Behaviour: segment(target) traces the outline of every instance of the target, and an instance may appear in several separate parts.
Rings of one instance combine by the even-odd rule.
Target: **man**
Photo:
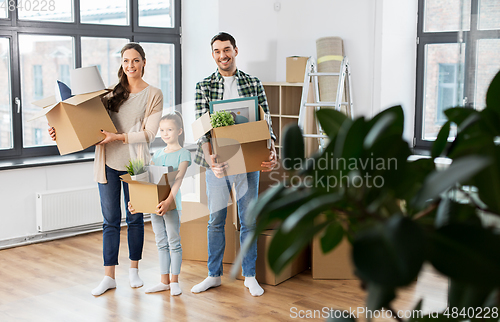
[[[228,167],[227,162],[217,163],[216,155],[211,154],[209,144],[210,137],[206,135],[199,140],[195,158],[195,162],[207,168],[206,177],[208,204],[210,215],[208,226],[208,277],[202,282],[192,288],[192,293],[199,293],[221,284],[222,262],[225,246],[225,236],[224,229],[227,213],[227,205],[232,184],[235,184],[239,218],[241,223],[240,236],[241,245],[250,232],[255,229],[255,222],[247,223],[245,218],[246,210],[250,202],[258,197],[259,171],[224,177],[224,172]],[[244,97],[257,96],[259,104],[265,112],[269,113],[266,96],[260,80],[237,69],[235,60],[238,53],[235,40],[231,35],[221,32],[211,39],[212,55],[218,67],[215,73],[196,84],[196,119],[209,111],[209,101],[223,100]],[[265,292],[255,278],[255,266],[257,255],[256,241],[242,260],[242,273],[245,278],[244,284],[253,296],[260,296]],[[269,161],[262,162],[262,166],[268,168],[261,171],[271,171],[276,164],[276,153],[274,145],[276,138],[271,129],[272,142],[270,152]]]

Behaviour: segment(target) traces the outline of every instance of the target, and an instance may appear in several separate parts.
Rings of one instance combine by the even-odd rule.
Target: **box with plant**
[[[458,107],[446,110],[447,121],[441,129],[431,151],[431,157],[409,162],[411,151],[403,137],[404,114],[401,106],[396,106],[382,111],[369,120],[362,117],[351,120],[341,113],[330,109],[321,109],[316,116],[330,139],[326,148],[305,160],[302,132],[297,126],[288,127],[283,138],[283,164],[288,174],[281,182],[265,192],[249,210],[248,215],[257,219],[256,229],[242,246],[243,253],[252,241],[271,224],[279,225],[268,251],[268,262],[277,274],[318,234],[323,252],[331,252],[346,235],[352,245],[352,254],[355,270],[367,292],[367,308],[371,310],[388,309],[398,321],[392,305],[398,289],[414,282],[425,263],[430,263],[440,272],[449,278],[448,309],[434,316],[426,316],[421,320],[475,320],[488,317],[498,319],[500,300],[500,231],[480,220],[484,212],[499,220],[500,214],[500,72],[490,84],[486,98],[486,107],[481,111]],[[447,169],[436,169],[435,158],[444,155],[453,161]],[[448,143],[450,127],[457,125],[457,133],[453,143]],[[324,215],[327,219],[319,221],[317,217]]]

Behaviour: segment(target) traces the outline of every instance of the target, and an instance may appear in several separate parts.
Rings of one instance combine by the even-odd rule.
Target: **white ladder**
[[[311,56],[307,61],[302,92],[298,124],[304,133],[304,130],[304,124],[308,107],[314,107],[316,112],[322,107],[332,107],[338,111],[342,111],[341,106],[347,106],[346,111],[347,116],[352,119],[353,115],[353,104],[351,86],[351,75],[349,62],[347,57],[344,56],[338,73],[332,72],[317,72],[317,66],[313,58]],[[339,79],[336,96],[336,101],[332,102],[320,102],[318,78],[321,76],[337,76]],[[318,138],[320,149],[325,147],[325,139],[329,137],[324,134],[320,124],[315,116],[316,129],[318,134],[303,134],[303,137],[308,138]],[[311,76],[313,81],[314,103],[307,103],[309,91],[309,85],[311,81]],[[347,89],[348,95],[344,95],[346,86],[347,84]],[[342,97],[345,97],[346,102],[342,102]]]

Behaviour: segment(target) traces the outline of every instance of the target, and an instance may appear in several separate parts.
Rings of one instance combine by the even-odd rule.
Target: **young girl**
[[[183,122],[180,114],[176,112],[175,114],[169,114],[162,117],[160,121],[160,132],[162,140],[167,144],[166,148],[157,151],[154,155],[152,160],[152,164],[162,166],[172,166],[174,170],[179,171],[172,186],[169,196],[157,206],[157,213],[151,215],[151,221],[159,254],[161,281],[158,285],[148,288],[145,293],[150,293],[170,290],[171,295],[180,295],[182,292],[178,283],[178,276],[180,272],[182,257],[182,251],[180,241],[181,194],[179,189],[187,169],[191,162],[190,152],[182,147],[184,142]],[[169,211],[165,211],[173,201],[176,205],[176,209]],[[128,204],[130,212],[134,213],[133,205],[129,202]],[[173,275],[169,277],[170,272]]]

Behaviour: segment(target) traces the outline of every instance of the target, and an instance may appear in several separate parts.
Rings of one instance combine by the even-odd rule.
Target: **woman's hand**
[[[48,132],[52,140],[52,141],[56,141],[56,133],[55,128],[50,126],[50,123],[49,126]]]
[[[135,214],[136,212],[132,205],[130,201],[128,203],[128,209],[131,214]]]
[[[172,202],[172,199],[168,198],[158,204],[157,206],[157,210],[156,214],[159,216],[163,216],[168,210]]]
[[[97,145],[101,145],[115,141],[125,141],[125,137],[124,134],[117,134],[105,131],[106,130],[101,130],[101,131],[105,136],[105,137],[101,142],[97,143]]]

